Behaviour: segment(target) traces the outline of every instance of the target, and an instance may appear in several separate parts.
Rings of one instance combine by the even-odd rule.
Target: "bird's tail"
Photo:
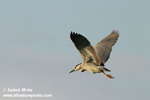
[[[111,72],[110,71],[110,70],[104,67],[103,66],[104,70],[105,71]]]

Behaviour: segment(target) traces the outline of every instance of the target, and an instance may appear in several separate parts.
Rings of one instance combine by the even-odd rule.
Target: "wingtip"
[[[77,33],[76,33],[72,31],[71,30],[70,37],[72,41],[74,37]]]
[[[71,38],[73,34],[74,35],[76,33],[72,31],[71,31],[70,36]]]
[[[72,31],[71,30],[70,37],[77,36],[82,36],[82,35]]]
[[[118,31],[115,29],[113,29],[112,33],[120,35],[118,34],[120,34],[119,31]]]
[[[71,30],[70,34],[78,34],[76,33],[72,31]]]

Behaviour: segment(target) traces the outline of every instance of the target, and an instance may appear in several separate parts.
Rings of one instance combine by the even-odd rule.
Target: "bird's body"
[[[95,73],[99,73],[103,71],[111,71],[107,69],[101,65],[97,65],[93,63],[80,63],[82,64],[78,65],[79,69],[78,71],[82,72],[87,71],[89,71],[95,74]]]
[[[82,63],[78,64],[70,73],[74,71],[81,71],[79,72],[89,71],[95,74],[96,73],[101,73],[101,72],[109,78],[113,78],[112,76],[104,73],[104,71],[110,71],[110,70],[104,67],[104,64],[108,59],[110,55],[112,48],[112,47],[116,42],[119,36],[118,31],[115,31],[113,30],[110,35],[109,35],[105,38],[99,42],[93,47],[87,39],[83,36],[79,34],[73,32],[72,31],[70,35],[71,39],[75,45],[76,47],[79,51],[81,55],[83,60]]]
[[[103,66],[92,64],[94,63],[86,63],[84,67],[86,68],[86,70],[91,72],[95,74],[95,73],[99,73],[106,70],[105,69]]]

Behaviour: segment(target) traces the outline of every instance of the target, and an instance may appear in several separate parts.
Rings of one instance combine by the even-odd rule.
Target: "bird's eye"
[[[76,67],[73,69],[76,69],[77,65]]]

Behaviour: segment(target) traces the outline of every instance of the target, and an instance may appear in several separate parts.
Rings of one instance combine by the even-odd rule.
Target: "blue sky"
[[[95,0],[86,1],[88,0],[0,0],[0,44],[1,48],[0,57],[0,71],[1,87],[0,85],[1,92],[3,95],[2,88],[32,88],[35,93],[49,93],[53,94],[53,98],[42,98],[44,100],[78,100],[76,99],[89,100],[93,99],[96,100],[102,99],[107,100],[148,100],[150,97],[150,89],[149,85],[150,81],[149,74],[150,67],[149,66],[150,36],[150,32],[149,28],[150,24],[150,15],[149,11],[150,7],[149,5],[150,1],[146,0]],[[111,70],[111,75],[115,77],[115,79],[111,80],[107,78],[102,74],[93,74],[89,72],[82,73],[76,72],[69,75],[69,71],[73,69],[75,65],[81,62],[81,58],[80,55],[74,46],[69,36],[71,31],[74,31],[87,37],[93,46],[94,45],[110,33],[114,29],[118,30],[120,34],[118,41],[114,47],[110,58],[106,64],[106,67]],[[3,98],[1,95],[0,100],[28,100],[31,98]],[[33,98],[35,100],[41,100],[41,98]]]

